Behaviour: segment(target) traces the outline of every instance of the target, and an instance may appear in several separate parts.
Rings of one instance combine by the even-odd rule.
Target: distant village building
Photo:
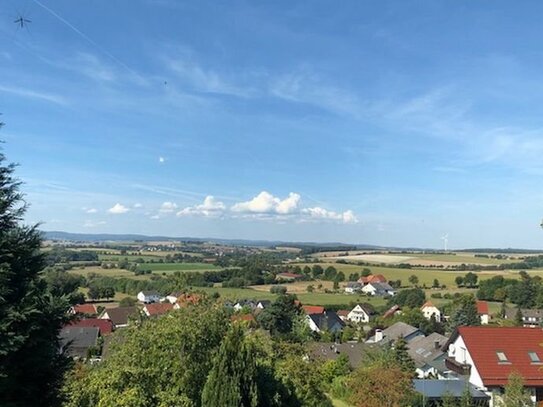
[[[392,317],[398,314],[401,314],[401,307],[398,305],[394,305],[386,311],[383,315],[383,319],[391,318]]]
[[[371,283],[386,283],[387,279],[381,274],[376,274],[378,275],[371,275],[359,278],[358,282],[364,285]]]
[[[402,337],[408,342],[416,338],[425,335],[421,330],[403,322],[396,322],[396,323],[385,329],[384,330],[378,329],[375,330],[375,334],[366,341],[366,343],[371,343],[390,344],[394,342],[398,339]]]
[[[165,303],[155,303],[147,304],[143,307],[143,311],[146,316],[151,317],[155,317],[166,314],[168,312],[173,310],[174,308],[174,304],[169,303],[171,302],[167,302]]]
[[[446,353],[441,349],[447,342],[448,338],[438,333],[435,332],[427,336],[417,336],[407,344],[409,354],[415,363],[417,377],[422,378],[434,377],[443,378],[449,378],[448,371],[445,365]]]
[[[522,320],[525,327],[538,327],[543,325],[543,309],[521,309]],[[518,312],[516,308],[510,308],[506,310],[505,319],[513,320],[514,321]]]
[[[79,327],[82,328],[86,328],[91,327],[99,329],[100,336],[104,336],[108,335],[113,332],[114,328],[112,321],[108,319],[92,318],[86,318],[77,320],[72,321],[64,327],[71,327],[75,328]]]
[[[387,283],[372,282],[365,285],[361,290],[364,293],[371,296],[394,296],[395,292],[393,288]]]
[[[93,315],[97,315],[98,313],[97,307],[93,304],[77,304],[70,308],[70,313],[73,314],[79,314],[93,316]]]
[[[360,323],[369,323],[370,319],[375,315],[375,310],[371,305],[367,304],[358,304],[347,314],[347,320],[351,322]]]
[[[432,302],[428,301],[421,307],[421,311],[424,317],[429,320],[433,318],[434,318],[436,322],[441,322],[441,312]]]
[[[501,401],[504,387],[508,384],[509,374],[516,372],[523,377],[525,389],[531,394],[532,402],[537,403],[543,401],[543,375],[541,369],[543,365],[543,351],[541,347],[543,340],[543,330],[524,327],[463,327],[458,328],[453,334],[446,345],[449,353],[445,363],[449,369],[467,378],[470,383],[491,397],[490,406],[497,406]]]
[[[100,317],[102,319],[109,319],[113,324],[115,328],[120,328],[125,327],[129,325],[129,320],[136,318],[140,315],[139,310],[135,307],[119,307],[115,308],[110,308],[106,309]]]
[[[476,301],[477,312],[480,318],[481,324],[482,325],[486,325],[489,323],[490,319],[488,304],[486,301]]]
[[[354,294],[360,292],[362,288],[362,284],[358,282],[348,282],[345,287],[344,292],[350,294]]]
[[[345,324],[334,311],[326,311],[321,314],[310,314],[306,316],[309,327],[311,330],[318,333],[326,331],[326,332],[337,333],[341,331],[345,326]]]
[[[73,358],[78,359],[86,359],[91,349],[97,347],[99,334],[99,329],[95,327],[74,327],[70,326],[62,329],[59,334],[60,344],[61,346],[60,351]]]
[[[154,291],[140,291],[137,295],[137,299],[142,303],[146,303],[144,304],[159,302],[160,300],[160,295],[158,292]]]
[[[325,310],[325,308],[321,306],[304,305],[301,307],[304,312],[305,312],[306,315],[317,314],[324,314]]]
[[[489,396],[472,385],[462,380],[414,379],[413,382],[413,386],[416,392],[421,394],[426,401],[428,406],[441,406],[442,402],[445,397],[452,398],[454,402],[458,403],[462,400],[467,388],[475,405],[480,406],[484,406],[488,404]]]

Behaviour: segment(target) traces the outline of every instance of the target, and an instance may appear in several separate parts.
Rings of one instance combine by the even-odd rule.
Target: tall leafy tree
[[[250,348],[244,339],[244,332],[239,324],[235,324],[226,336],[221,345],[213,364],[202,393],[202,406],[211,407],[255,407],[259,405],[257,382],[257,368],[254,350]]]
[[[258,321],[262,327],[270,331],[273,336],[286,336],[291,334],[296,319],[301,313],[300,308],[296,305],[294,296],[290,295],[280,295],[271,305],[271,306],[263,310],[258,316]]]
[[[41,239],[37,226],[25,226],[22,222],[26,207],[20,188],[21,183],[14,175],[15,165],[6,163],[5,156],[0,152],[0,398],[3,406],[53,406],[59,403],[58,391],[64,371],[68,365],[68,359],[59,353],[58,333],[65,321],[65,317],[69,304],[64,298],[54,296],[48,291],[46,282],[39,276],[45,265],[44,256],[40,253]]]
[[[506,384],[502,402],[498,404],[501,407],[523,407],[534,406],[532,401],[529,393],[524,387],[524,382],[523,377],[518,373],[514,372],[509,375],[507,386]]]

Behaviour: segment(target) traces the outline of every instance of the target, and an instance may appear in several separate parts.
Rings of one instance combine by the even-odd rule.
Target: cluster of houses
[[[477,309],[482,325],[477,327],[460,327],[449,337],[434,332],[426,336],[419,328],[398,321],[385,329],[374,329],[365,341],[338,343],[316,342],[311,345],[309,357],[333,360],[344,354],[354,369],[361,364],[366,354],[384,346],[394,347],[398,339],[404,338],[408,353],[415,363],[417,378],[412,382],[416,391],[423,394],[429,405],[438,405],[444,395],[461,398],[467,388],[475,400],[490,407],[499,405],[510,374],[517,371],[524,379],[525,386],[534,403],[543,401],[543,329],[539,328],[543,316],[543,312],[538,310],[521,310],[525,327],[507,327],[485,326],[491,321],[487,302],[477,301]],[[155,292],[140,292],[137,297],[142,306],[107,308],[100,314],[93,304],[74,305],[72,312],[80,316],[61,330],[60,339],[66,353],[74,358],[99,360],[100,347],[106,347],[109,335],[116,329],[125,327],[142,316],[157,317],[175,309],[200,302],[201,296],[176,292],[163,298]],[[357,304],[350,310],[328,310],[324,307],[299,304],[304,313],[309,328],[314,332],[340,333],[347,324],[367,324],[378,315],[370,304]],[[271,305],[269,300],[243,300],[224,304],[234,310],[233,320],[254,322],[257,314]],[[447,317],[429,300],[420,308],[424,317],[439,322]],[[400,306],[394,306],[382,315],[386,319],[402,312]],[[365,281],[363,287],[374,284],[383,284],[379,275]],[[506,312],[506,319],[516,319],[518,311],[513,309]]]
[[[345,293],[352,294],[362,293],[371,296],[394,296],[396,292],[393,287],[390,286],[384,276],[380,274],[376,275],[372,275],[361,277],[358,281],[354,282],[350,282],[346,284],[345,289]]]

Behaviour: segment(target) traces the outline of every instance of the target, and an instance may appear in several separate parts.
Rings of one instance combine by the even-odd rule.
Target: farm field
[[[464,276],[467,272],[452,271],[436,269],[406,269],[390,267],[363,266],[348,264],[328,262],[326,263],[290,263],[302,267],[307,266],[311,267],[316,264],[318,264],[325,269],[326,267],[331,266],[335,267],[338,271],[342,271],[348,279],[349,274],[362,271],[362,269],[367,268],[371,270],[373,274],[383,274],[389,280],[402,280],[402,286],[408,285],[408,279],[412,274],[418,277],[420,285],[424,285],[431,286],[434,279],[438,279],[440,284],[444,284],[450,288],[457,287],[454,280],[458,276]],[[496,275],[500,275],[511,278],[517,278],[519,271],[481,271],[476,273],[480,280],[491,278]],[[535,273],[543,272],[543,270],[534,270]]]
[[[155,273],[169,272],[182,271],[192,271],[196,272],[213,271],[217,271],[222,269],[212,264],[200,263],[145,263],[143,264],[139,264],[137,268],[144,270],[151,270]]]
[[[494,265],[517,262],[521,260],[515,259],[498,259],[479,257],[475,257],[475,253],[452,253],[448,254],[420,253],[393,254],[383,253],[370,253],[358,251],[353,251],[344,256],[345,252],[324,252],[311,255],[314,257],[319,258],[325,261],[336,260],[343,260],[353,262],[361,261],[366,262],[388,264],[394,264],[405,263],[415,265],[437,265],[450,266],[462,264]]]
[[[120,278],[122,277],[143,280],[148,279],[148,276],[143,275],[141,276],[137,276],[132,272],[127,270],[121,269],[104,269],[100,267],[96,266],[95,267],[75,268],[67,272],[73,274],[81,275],[87,278],[89,274],[93,273],[97,274],[101,276],[108,277]]]

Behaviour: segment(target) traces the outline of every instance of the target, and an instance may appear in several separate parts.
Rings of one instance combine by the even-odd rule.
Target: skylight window
[[[529,357],[532,363],[541,363],[541,361],[539,357],[536,352],[531,351],[529,352],[528,353]]]
[[[507,362],[508,362],[507,356],[506,356],[504,352],[500,351],[497,351],[496,354],[498,359],[500,363]]]

